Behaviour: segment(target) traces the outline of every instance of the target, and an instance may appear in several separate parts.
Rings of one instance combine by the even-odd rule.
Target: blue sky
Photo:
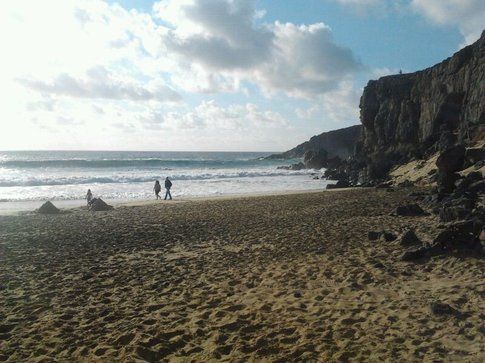
[[[481,32],[485,15],[485,2],[478,0],[254,0],[172,0],[152,1],[50,0],[46,2],[8,0],[0,17],[0,36],[6,56],[0,71],[0,95],[4,101],[0,107],[0,119],[3,131],[0,135],[0,149],[182,150],[275,151],[288,149],[318,133],[358,123],[358,100],[367,80],[400,71],[411,72],[428,67],[450,56],[461,47],[476,40]]]

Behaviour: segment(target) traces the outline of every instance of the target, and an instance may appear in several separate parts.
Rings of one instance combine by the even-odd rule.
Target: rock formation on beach
[[[416,159],[426,158],[437,152],[442,151],[457,142],[467,145],[485,139],[485,31],[477,42],[460,50],[451,57],[430,68],[410,74],[402,74],[383,77],[376,81],[370,81],[365,88],[360,102],[362,129],[362,134],[354,157],[362,168],[360,176],[364,182],[385,178],[392,167]]]
[[[355,145],[361,134],[362,125],[355,125],[350,127],[340,129],[327,132],[314,136],[309,140],[299,145],[292,149],[280,154],[275,154],[268,157],[270,159],[281,159],[304,158],[304,163],[303,165],[296,164],[292,166],[294,170],[297,165],[301,168],[317,168],[328,167],[330,162],[330,167],[334,166],[336,161],[344,160],[353,155],[354,151]]]
[[[89,206],[89,210],[94,211],[108,211],[114,209],[111,205],[109,205],[100,198],[94,198]]]
[[[55,207],[53,203],[49,201],[46,201],[37,211],[38,213],[43,214],[56,214],[60,213],[60,210],[56,207]]]

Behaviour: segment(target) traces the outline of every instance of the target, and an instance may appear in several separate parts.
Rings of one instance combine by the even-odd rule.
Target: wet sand
[[[405,249],[397,242],[369,241],[366,232],[384,229],[398,233],[412,226],[423,241],[430,241],[439,229],[436,217],[397,217],[388,215],[399,203],[407,200],[409,191],[387,192],[383,190],[362,189],[287,195],[230,198],[117,207],[114,211],[93,213],[79,209],[52,216],[30,215],[0,216],[0,361],[262,361],[443,361],[478,362],[484,359],[485,307],[484,260],[458,256],[436,257],[424,263],[408,263],[398,260]],[[437,301],[452,305],[460,314],[437,316],[431,313],[429,305]]]

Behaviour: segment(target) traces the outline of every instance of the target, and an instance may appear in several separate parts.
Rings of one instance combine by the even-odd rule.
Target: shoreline
[[[107,203],[116,208],[121,207],[143,206],[161,204],[159,203],[167,204],[182,203],[196,201],[227,200],[234,199],[271,196],[316,193],[327,191],[342,190],[340,189],[331,189],[327,190],[323,188],[321,189],[308,189],[283,191],[225,194],[205,196],[176,197],[171,201],[148,199],[136,199],[132,200],[126,199],[102,199]],[[27,214],[35,212],[46,200],[40,201],[14,201],[0,202],[0,216],[11,216]],[[77,199],[79,200],[50,200],[55,206],[62,210],[74,210],[85,209],[86,204],[85,200]],[[348,189],[356,189],[354,188],[345,188]]]

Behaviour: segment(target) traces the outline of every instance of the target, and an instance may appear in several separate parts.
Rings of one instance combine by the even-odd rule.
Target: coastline
[[[109,204],[116,208],[130,206],[140,206],[153,205],[163,203],[178,203],[194,201],[202,201],[234,199],[249,197],[257,197],[311,193],[316,193],[324,191],[332,191],[330,190],[320,189],[309,189],[282,191],[226,194],[203,196],[175,197],[172,201],[168,201],[151,199],[102,199]],[[37,201],[16,201],[0,202],[0,216],[17,215],[34,212],[47,200]],[[75,200],[51,200],[52,203],[61,210],[74,210],[85,209],[86,201],[81,199]]]
[[[371,188],[334,190],[330,193],[310,192],[264,196],[221,197],[174,203],[127,204],[110,211],[93,213],[80,209],[57,215],[27,214],[0,218],[0,282],[4,303],[0,305],[0,315],[6,317],[1,324],[0,358],[6,362],[51,360],[72,361],[275,361],[479,361],[483,358],[482,302],[483,284],[478,278],[485,267],[483,259],[441,256],[419,263],[404,262],[399,258],[406,249],[398,241],[368,240],[367,232],[384,229],[398,235],[411,227],[423,242],[429,242],[440,231],[437,216],[399,217],[390,214],[398,205],[411,201],[408,189],[397,189],[393,192]],[[451,315],[436,315],[430,309],[433,303],[448,303],[457,312]]]

